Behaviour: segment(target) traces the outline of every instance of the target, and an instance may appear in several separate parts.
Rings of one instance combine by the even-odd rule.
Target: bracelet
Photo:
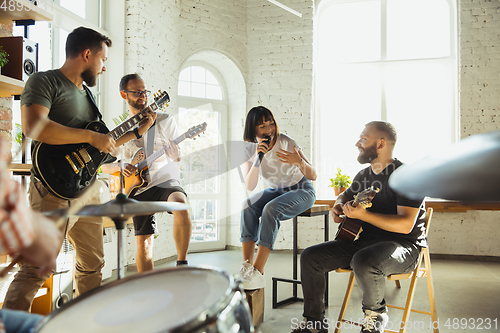
[[[138,140],[139,139],[143,136],[139,134],[138,128],[135,128],[133,131],[133,132]]]

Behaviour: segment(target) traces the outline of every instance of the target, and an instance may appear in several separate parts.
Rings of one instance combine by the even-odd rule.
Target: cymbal
[[[161,202],[139,201],[128,198],[123,198],[118,195],[117,198],[101,205],[88,205],[83,207],[72,215],[75,216],[96,216],[114,218],[126,219],[130,217],[141,215],[150,215],[158,212],[186,210],[190,208],[189,204],[173,202]],[[67,211],[67,209],[58,209],[56,210],[44,212],[43,214],[49,216],[63,216]]]
[[[389,185],[396,191],[412,199],[420,199],[426,196],[436,198],[451,200],[479,202],[490,201],[500,201],[500,131],[477,135],[466,138],[457,143],[450,146],[445,151],[428,156],[410,165],[403,165],[392,174],[389,180]]]

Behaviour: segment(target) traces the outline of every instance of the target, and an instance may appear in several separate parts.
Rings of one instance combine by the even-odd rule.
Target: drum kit
[[[216,268],[200,267],[183,267],[162,269],[135,275],[124,278],[124,267],[121,262],[125,256],[124,231],[126,222],[131,216],[153,214],[157,212],[187,210],[191,206],[182,203],[168,202],[141,202],[126,197],[122,188],[116,198],[102,205],[88,205],[83,207],[74,214],[64,210],[48,211],[46,215],[64,215],[109,217],[115,224],[118,234],[118,280],[95,289],[65,304],[45,317],[35,329],[36,333],[92,332],[97,333],[149,332],[238,333],[255,332],[250,309],[240,283],[227,273]],[[119,183],[123,184],[123,172]]]

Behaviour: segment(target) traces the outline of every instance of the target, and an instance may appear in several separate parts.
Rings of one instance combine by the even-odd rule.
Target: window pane
[[[96,25],[99,25],[99,0],[59,0],[60,6],[65,8],[77,15]]]
[[[205,90],[205,85],[200,83],[192,83],[192,86],[191,97],[205,98],[206,97]]]
[[[337,62],[348,62],[371,61],[380,59],[381,22],[380,13],[380,1],[371,1],[367,2],[346,3],[333,5],[326,8],[320,20],[320,53],[321,57]]]
[[[179,80],[178,90],[178,94],[181,96],[190,96],[191,94],[190,82],[180,81]]]
[[[387,110],[388,120],[395,126],[398,133],[398,142],[395,149],[395,156],[406,163],[411,163],[452,143],[454,134],[453,103],[453,66],[449,62],[442,61],[391,63],[385,71]]]
[[[179,80],[184,81],[190,81],[191,79],[190,74],[191,76],[191,67],[188,67],[181,71],[180,75],[179,76]]]
[[[208,84],[219,85],[219,83],[215,77],[211,72],[207,70],[206,73],[206,83]]]
[[[192,72],[190,73],[192,74],[191,77],[192,82],[206,83],[205,82],[205,69],[202,67],[194,66],[192,67],[191,68]]]
[[[441,57],[450,55],[450,22],[449,7],[446,0],[388,0],[387,29],[387,55],[388,59],[408,59]]]
[[[209,85],[208,86],[207,84],[206,89],[207,98],[210,99],[222,100],[222,94],[221,90],[219,86]]]

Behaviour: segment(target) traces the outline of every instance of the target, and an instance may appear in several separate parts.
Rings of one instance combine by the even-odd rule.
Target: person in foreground
[[[373,121],[366,124],[356,145],[359,151],[358,162],[371,164],[356,175],[351,186],[339,196],[332,210],[333,219],[337,224],[343,221],[342,215],[355,219],[362,220],[362,231],[353,243],[340,239],[312,246],[304,250],[301,255],[301,277],[304,300],[303,321],[292,326],[293,332],[328,332],[328,329],[340,324],[326,318],[323,297],[325,290],[325,273],[340,268],[352,268],[362,293],[362,308],[364,315],[361,333],[383,332],[389,319],[384,294],[386,276],[393,274],[409,273],[416,267],[421,247],[426,247],[423,200],[410,200],[392,190],[388,184],[389,176],[403,163],[392,157],[397,137],[395,128],[389,123],[380,121]],[[372,186],[380,189],[373,199],[371,208],[365,208],[361,205],[353,208],[352,201],[354,195]]]
[[[12,258],[17,258],[18,262],[27,263],[40,267],[40,274],[50,273],[56,266],[56,260],[62,240],[62,234],[56,227],[54,223],[39,213],[34,212],[29,209],[23,193],[19,184],[10,178],[6,162],[9,158],[10,151],[1,136],[0,138],[0,255],[8,254]],[[23,311],[0,309],[0,333],[29,333],[44,316],[27,313]]]
[[[259,289],[265,287],[264,270],[265,265],[275,242],[280,225],[280,221],[290,219],[310,208],[314,203],[316,196],[314,188],[311,182],[316,179],[316,172],[314,168],[304,155],[299,145],[290,137],[279,132],[274,115],[270,110],[262,106],[252,108],[248,113],[245,125],[244,140],[252,143],[246,148],[245,155],[246,162],[242,166],[246,189],[252,191],[256,188],[260,175],[269,184],[269,188],[254,194],[244,202],[241,217],[241,238],[243,253],[243,263],[238,274],[242,277],[243,289]],[[254,261],[255,244],[259,247]]]
[[[172,116],[166,113],[157,112],[156,121],[144,135],[136,137],[124,146],[124,156],[129,162],[137,151],[142,148],[148,152],[148,146],[151,151],[146,153],[146,157],[167,146],[164,154],[153,162],[148,169],[144,186],[138,188],[130,198],[140,201],[161,201],[187,203],[187,194],[181,186],[178,163],[181,158],[181,152],[179,147],[173,140],[179,136],[177,124]],[[155,214],[133,217],[137,247],[136,261],[138,273],[153,270],[154,266],[153,257],[153,239],[157,228]],[[122,77],[120,84],[120,95],[127,103],[130,117],[134,116],[146,107],[149,93],[143,80],[138,74],[129,74]],[[177,266],[188,264],[187,255],[191,234],[192,224],[188,210],[172,212],[174,218],[173,231],[177,254]],[[119,162],[102,166],[103,172],[113,174],[119,172],[120,168]],[[124,177],[132,177],[138,169],[128,162],[124,168]]]

